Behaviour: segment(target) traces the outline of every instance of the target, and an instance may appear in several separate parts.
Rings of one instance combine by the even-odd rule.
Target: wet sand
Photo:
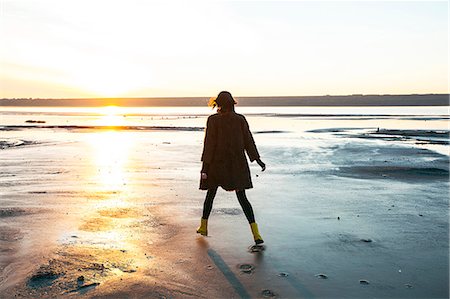
[[[268,169],[262,174],[256,165],[251,165],[254,189],[248,191],[266,246],[262,252],[249,252],[252,241],[250,229],[233,193],[219,190],[209,224],[209,237],[194,234],[201,214],[204,192],[197,190],[203,132],[196,130],[82,130],[70,128],[38,128],[22,131],[3,131],[16,139],[1,150],[0,263],[0,297],[64,297],[227,298],[264,297],[295,298],[359,298],[364,297],[443,298],[448,296],[448,186],[448,157],[404,140],[360,138],[333,128],[319,132],[297,132],[291,127],[278,127],[274,119],[271,131],[249,117],[250,124],[255,124],[255,138]]]

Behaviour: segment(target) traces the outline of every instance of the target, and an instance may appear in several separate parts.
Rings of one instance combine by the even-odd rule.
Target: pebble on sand
[[[372,240],[368,238],[366,239],[361,239],[360,241],[368,243],[371,243],[372,241]]]
[[[101,284],[97,282],[93,282],[95,283],[92,283],[80,285],[75,289],[70,290],[62,294],[67,294],[81,292],[85,292],[91,289],[93,289],[97,287],[97,286]]]

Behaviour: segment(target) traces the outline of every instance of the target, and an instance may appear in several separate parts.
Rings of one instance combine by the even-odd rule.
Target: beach
[[[148,298],[444,298],[449,296],[449,146],[448,107],[237,107],[236,111],[245,115],[267,170],[263,173],[255,162],[250,165],[254,188],[247,192],[265,243],[264,251],[250,251],[253,240],[249,226],[233,192],[218,191],[208,226],[209,236],[203,237],[195,233],[200,220],[205,192],[198,190],[205,123],[211,109],[204,107],[86,108],[0,107],[0,298],[76,297],[99,298],[115,297]]]

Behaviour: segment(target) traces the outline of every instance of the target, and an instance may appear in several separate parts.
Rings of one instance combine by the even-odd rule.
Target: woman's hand
[[[265,172],[266,167],[265,163],[260,160],[261,159],[256,159],[256,161],[261,168],[263,172],[264,170]]]
[[[202,172],[201,174],[201,178],[202,180],[206,180],[207,178],[207,173]]]

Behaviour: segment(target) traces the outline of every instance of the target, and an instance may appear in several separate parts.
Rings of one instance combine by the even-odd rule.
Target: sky
[[[218,1],[70,0],[0,0],[0,98],[163,97],[190,96],[213,96],[222,90],[228,90],[238,96],[296,96],[319,95],[441,93],[449,93],[449,1]]]

